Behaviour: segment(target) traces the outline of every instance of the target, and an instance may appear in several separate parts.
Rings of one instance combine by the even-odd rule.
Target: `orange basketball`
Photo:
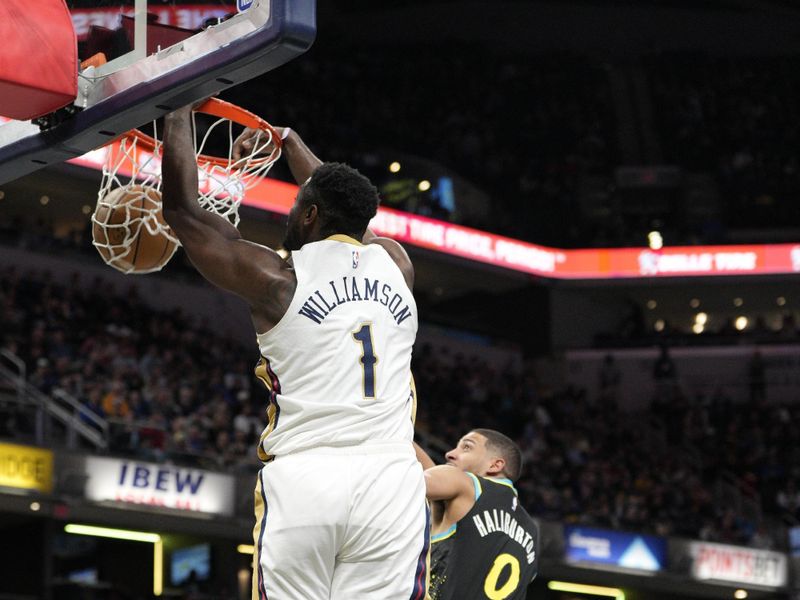
[[[124,273],[146,273],[160,270],[170,259],[177,249],[177,245],[162,215],[160,193],[153,189],[140,186],[113,189],[101,199],[92,217],[93,226],[92,231],[95,246],[106,263]]]

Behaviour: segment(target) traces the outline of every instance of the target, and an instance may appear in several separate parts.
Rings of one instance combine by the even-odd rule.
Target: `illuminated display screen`
[[[175,550],[171,554],[171,580],[174,585],[180,585],[190,580],[193,572],[195,581],[203,581],[208,579],[210,575],[211,552],[209,543]]]

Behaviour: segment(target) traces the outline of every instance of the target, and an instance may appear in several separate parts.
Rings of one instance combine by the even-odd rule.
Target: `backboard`
[[[41,168],[79,156],[112,140],[124,132],[149,122],[179,107],[212,95],[280,66],[309,49],[315,35],[315,0],[189,0],[185,2],[158,0],[66,0],[78,41],[79,59],[85,61],[78,75],[78,94],[73,104],[35,123],[12,121],[0,125],[0,185]]]

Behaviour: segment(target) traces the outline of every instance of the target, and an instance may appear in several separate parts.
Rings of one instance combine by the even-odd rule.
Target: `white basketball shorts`
[[[372,443],[355,447],[315,449],[277,457],[261,469],[255,492],[256,525],[254,529],[255,550],[252,600],[424,600],[427,596],[429,539],[430,529],[423,474],[410,443]]]

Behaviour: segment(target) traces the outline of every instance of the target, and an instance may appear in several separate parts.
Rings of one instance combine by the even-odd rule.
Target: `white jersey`
[[[306,245],[291,254],[298,287],[288,309],[273,329],[257,337],[262,358],[255,372],[270,390],[269,423],[261,437],[258,452],[261,460],[322,446],[352,446],[368,442],[410,442],[413,438],[412,418],[415,400],[412,388],[410,362],[418,325],[416,304],[400,270],[384,248],[376,244],[364,245],[347,236],[338,235]]]

